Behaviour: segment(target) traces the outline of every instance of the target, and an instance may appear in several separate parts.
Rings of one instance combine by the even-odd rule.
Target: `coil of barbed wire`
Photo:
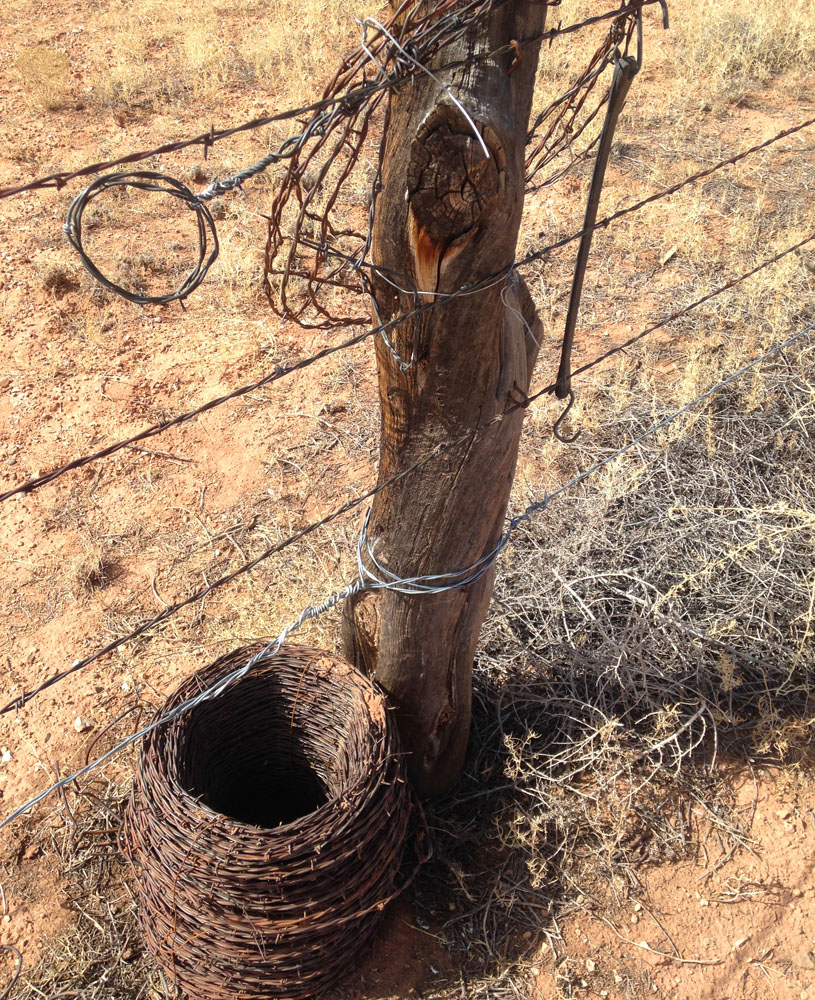
[[[335,983],[372,938],[385,905],[401,890],[394,888],[402,858],[411,805],[398,738],[384,698],[375,685],[346,662],[315,649],[285,644],[276,655],[266,657],[222,694],[153,731],[144,742],[123,830],[124,849],[136,869],[141,922],[147,946],[166,972],[189,995],[210,1000],[286,997],[303,1000]],[[263,648],[262,644],[235,651],[188,678],[161,709],[163,714],[242,665]]]
[[[138,304],[163,304],[177,300],[182,302],[200,285],[220,252],[214,219],[207,205],[185,185],[176,179],[154,171],[145,170],[110,174],[99,177],[84,189],[71,204],[64,227],[68,239],[79,255],[84,268],[106,288],[129,301]],[[148,192],[169,195],[188,207],[195,214],[197,227],[197,259],[181,285],[173,291],[155,296],[123,287],[106,276],[90,258],[83,245],[83,214],[92,201],[110,189],[128,187]]]

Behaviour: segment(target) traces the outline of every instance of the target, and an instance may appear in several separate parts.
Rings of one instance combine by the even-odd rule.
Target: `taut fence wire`
[[[17,185],[0,188],[0,200],[24,193],[46,189],[60,189],[73,180],[94,175],[119,166],[124,166],[198,146],[203,148],[205,154],[217,143],[245,132],[252,131],[280,122],[295,120],[307,114],[319,113],[345,105],[347,111],[352,111],[357,103],[384,91],[391,90],[406,83],[419,71],[408,63],[398,77],[379,82],[366,82],[354,91],[336,94],[297,108],[253,119],[236,126],[222,129],[211,128],[190,138],[168,142],[146,150],[136,151],[123,156],[93,163],[73,171],[60,171]],[[630,15],[641,8],[663,3],[665,0],[633,0],[616,8],[569,25],[560,25],[535,37],[523,40],[525,44],[549,41],[604,21]],[[505,4],[510,0],[482,0],[467,7],[481,7],[481,18]],[[513,49],[509,45],[488,54],[482,58],[495,57]],[[435,70],[439,73],[460,67],[458,62]],[[361,58],[359,49],[355,56],[345,60],[344,67]],[[440,9],[448,11],[455,5],[448,0]],[[558,6],[562,0],[548,0],[548,6]],[[302,131],[288,141],[298,142]],[[402,12],[409,4],[403,3],[399,8]]]
[[[236,569],[182,600],[167,606],[160,612],[131,632],[112,641],[101,649],[49,678],[32,691],[23,692],[0,709],[0,715],[20,709],[36,695],[159,625],[185,608],[201,600],[253,569],[262,562],[298,541],[362,505],[390,486],[404,479],[438,458],[457,448],[471,444],[502,419],[548,394],[554,394],[557,383],[550,383],[521,401],[514,403],[487,423],[470,431],[451,441],[438,445],[422,458],[406,469],[345,503],[327,515],[299,530]],[[750,271],[732,279],[688,305],[676,311],[575,370],[573,376],[583,374],[651,334],[693,311],[701,305],[731,289],[748,278],[815,240],[815,232],[811,235],[762,262]]]
[[[305,623],[342,603],[352,593],[365,587],[361,574],[355,581],[326,599],[322,604],[305,608],[297,619],[286,626],[275,640],[265,646],[246,663],[220,678],[209,687],[176,706],[171,711],[130,735],[108,751],[75,772],[60,779],[9,814],[0,824],[0,830],[31,810],[55,791],[61,791],[151,732],[204,702],[216,698],[248,673],[255,663],[276,653],[290,635]],[[540,500],[532,502],[518,515],[510,519],[505,536],[508,542],[521,525],[548,507],[551,501],[585,481],[628,452],[764,362],[815,332],[815,322],[813,322],[714,384],[694,399],[659,421],[602,459],[579,473]],[[392,579],[379,581],[376,585],[383,589],[394,589],[405,584],[433,578],[403,578],[391,573]],[[364,536],[360,537],[360,548],[364,543]],[[496,557],[503,547],[496,550]]]
[[[434,293],[432,301],[327,347],[308,357],[276,367],[272,372],[253,382],[210,400],[200,406],[171,418],[157,422],[137,433],[90,454],[82,456],[0,493],[0,503],[18,494],[30,493],[52,482],[68,472],[78,469],[189,421],[223,404],[258,390],[340,351],[351,348],[376,335],[387,337],[388,332],[404,322],[462,294],[471,294],[506,275],[515,268],[526,266],[579,239],[586,233],[602,228],[627,215],[636,212],[760,151],[815,124],[815,118],[810,118],[777,133],[768,139],[699,171],[670,186],[598,220],[591,227],[582,229],[528,254],[506,269],[469,288],[450,293]],[[389,279],[390,273],[367,262],[362,262],[324,243],[301,236],[300,242],[305,246],[341,260],[348,268],[364,267]],[[725,290],[808,243],[811,236],[780,254],[767,260],[721,289]],[[631,345],[631,340],[605,353],[605,358]],[[660,322],[660,326],[679,317],[678,313]],[[578,374],[589,369],[584,365],[572,374]],[[684,309],[694,308],[699,302]]]

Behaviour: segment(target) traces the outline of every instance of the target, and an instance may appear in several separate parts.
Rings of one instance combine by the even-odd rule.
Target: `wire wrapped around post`
[[[145,739],[123,831],[124,849],[137,871],[141,923],[148,948],[174,982],[200,1000],[243,1000],[282,997],[305,1000],[338,981],[373,937],[386,904],[403,889],[396,886],[412,806],[397,735],[384,698],[374,684],[343,661],[313,648],[285,645],[221,695],[155,730]],[[258,645],[233,652],[188,678],[161,709],[163,714],[245,663],[263,647]]]

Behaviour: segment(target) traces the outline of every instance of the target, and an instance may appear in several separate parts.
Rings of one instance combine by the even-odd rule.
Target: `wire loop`
[[[165,304],[175,300],[182,301],[200,285],[219,253],[219,246],[214,219],[207,205],[179,180],[153,171],[135,171],[105,175],[98,178],[85,188],[71,204],[64,227],[68,239],[79,255],[84,268],[106,288],[129,301],[138,304]],[[183,282],[175,291],[159,295],[150,295],[122,287],[105,275],[91,260],[83,245],[82,217],[89,204],[96,198],[111,188],[130,187],[145,191],[165,194],[177,199],[196,214],[198,245],[197,261]]]
[[[579,436],[581,432],[579,428],[572,436],[566,436],[560,432],[560,427],[573,407],[575,400],[575,395],[573,390],[569,388],[568,395],[568,401],[566,407],[555,422],[552,429],[555,437],[562,443],[573,443]]]

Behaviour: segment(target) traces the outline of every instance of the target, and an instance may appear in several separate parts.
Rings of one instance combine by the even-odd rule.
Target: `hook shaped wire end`
[[[560,427],[568,415],[574,404],[575,400],[575,396],[574,391],[570,389],[568,395],[568,401],[566,407],[555,422],[552,429],[555,437],[562,443],[573,443],[579,436],[581,432],[580,428],[571,436],[566,436],[560,432]]]

